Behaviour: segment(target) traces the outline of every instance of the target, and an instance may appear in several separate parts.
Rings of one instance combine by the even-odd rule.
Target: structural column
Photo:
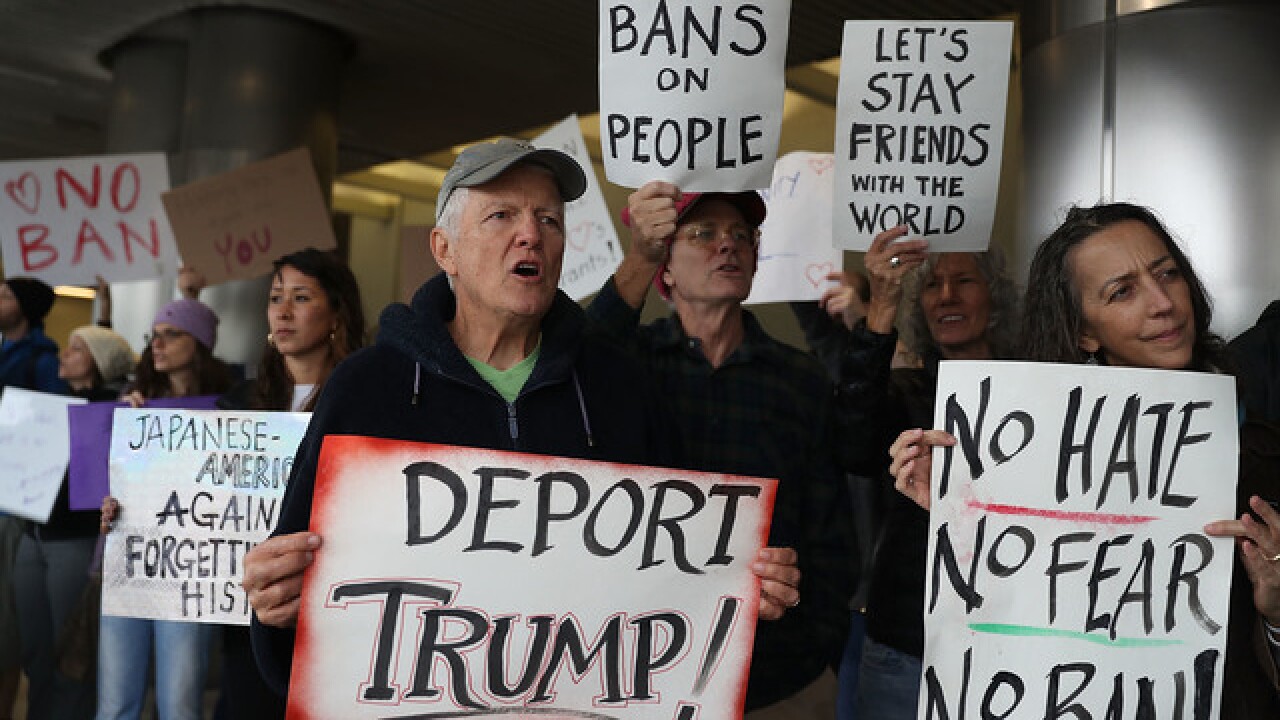
[[[1024,134],[1026,169],[1019,258],[1025,268],[1036,245],[1057,225],[1070,203],[1092,204],[1103,198],[1152,206],[1181,241],[1215,300],[1215,331],[1230,338],[1253,323],[1280,286],[1280,244],[1273,238],[1280,219],[1280,126],[1274,119],[1280,114],[1280,63],[1280,4],[1269,2],[1185,0],[1027,0],[1023,13]]]
[[[161,82],[155,56],[136,56],[129,40],[110,56],[117,86],[126,82],[145,85],[147,91],[169,101],[164,119],[112,111],[111,136],[142,137],[129,151],[162,150],[170,153],[171,181],[175,186],[213,175],[302,146],[309,148],[326,195],[336,170],[338,101],[342,66],[350,45],[342,35],[330,28],[293,15],[243,7],[219,7],[194,10],[163,23],[164,36],[173,38],[185,50],[183,59],[168,66],[182,70],[181,82],[175,85],[169,75]],[[265,307],[269,278],[235,281],[206,289],[201,296],[221,317],[217,355],[229,361],[255,368],[266,337]],[[176,146],[168,144],[169,132],[154,131],[149,135],[133,126],[140,121],[178,128]],[[129,315],[148,322],[160,302],[149,308],[131,304]],[[156,142],[150,147],[138,147],[144,138]],[[172,293],[171,281],[161,301],[167,301]]]

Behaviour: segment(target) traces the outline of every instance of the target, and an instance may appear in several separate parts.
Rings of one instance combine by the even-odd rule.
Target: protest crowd
[[[270,330],[256,368],[220,360],[218,341],[241,333],[211,308],[207,267],[169,269],[176,296],[159,306],[141,347],[114,330],[110,268],[99,268],[95,322],[51,338],[44,327],[57,296],[46,279],[6,266],[0,294],[0,415],[23,402],[57,402],[66,453],[44,518],[0,511],[0,720],[10,717],[21,681],[28,718],[67,720],[329,717],[325,692],[344,693],[375,717],[453,717],[477,713],[614,717],[677,697],[668,716],[871,720],[979,716],[1034,717],[1155,717],[1280,719],[1280,345],[1276,306],[1230,344],[1212,329],[1213,292],[1154,206],[1082,198],[1039,245],[1021,282],[998,245],[952,250],[944,224],[867,224],[857,268],[832,267],[815,299],[787,298],[804,347],[775,338],[748,303],[765,262],[761,239],[778,231],[773,192],[666,175],[634,168],[626,205],[615,215],[625,250],[607,280],[582,304],[563,291],[570,206],[590,192],[593,171],[562,150],[504,137],[462,149],[442,179],[427,249],[440,272],[374,318],[365,318],[357,275],[324,238],[297,238],[270,263],[268,294],[254,300]],[[980,633],[1015,633],[974,622],[965,633],[934,624],[951,602],[983,613],[1012,600],[998,581],[1049,554],[1040,582],[1050,584],[1049,623],[1087,601],[1084,632],[1108,650],[1145,625],[1140,645],[1175,646],[1174,625],[1210,639],[1172,678],[1128,678],[1087,649],[1043,658],[1050,681],[985,648]],[[1047,432],[1063,451],[1021,478],[1051,494],[1093,493],[1088,510],[1037,511],[1061,522],[1056,538],[988,520],[1027,500],[977,497],[975,489]],[[557,591],[620,604],[598,618],[471,607],[460,599],[471,582],[444,565],[385,572],[380,558],[458,540],[456,558],[508,597]],[[1000,385],[1050,395],[1018,374],[1049,366],[1075,384],[1065,428],[1049,427],[1032,410],[998,411]],[[1175,472],[1221,435],[1232,435],[1239,457],[1211,457],[1221,491],[1216,515],[1201,512]],[[1213,403],[1152,400],[1189,376],[1226,381],[1236,403],[1220,433],[1197,423]],[[1093,553],[1070,548],[1093,540],[1100,522],[1151,522],[1157,504],[1195,515],[1173,542],[1106,532]],[[176,450],[200,450],[194,491],[135,487]],[[631,606],[594,562],[602,558],[665,579],[649,588],[659,604]],[[440,447],[447,452],[396,466],[391,517],[375,522],[374,462]],[[735,169],[771,159],[754,115],[732,122]],[[325,629],[325,612],[376,607],[377,633],[360,639]],[[521,576],[492,568],[533,567],[581,540],[583,561],[568,574]],[[1150,378],[1129,397],[1091,400],[1089,379],[1138,369],[1122,379]],[[688,164],[716,161],[709,121],[684,120]],[[639,148],[646,116],[623,108],[605,141]],[[302,414],[296,446],[274,452],[273,416]],[[941,670],[939,635],[967,644],[954,672]],[[738,13],[756,44],[734,52],[752,58],[768,43],[763,21]],[[149,579],[179,599],[174,611],[133,592]],[[352,655],[360,676],[340,688],[324,668]],[[469,473],[448,462],[455,448],[491,453]],[[979,406],[947,371],[976,367]],[[391,527],[396,548],[360,543],[381,524]],[[974,547],[958,545],[963,514],[977,524]],[[668,669],[689,666],[694,690],[676,688]],[[97,408],[102,425],[76,432],[82,411]],[[645,39],[632,11],[625,54]],[[717,686],[717,667],[737,662],[734,684]],[[575,685],[591,685],[591,699],[567,709]],[[712,610],[687,610],[681,603],[701,592]],[[1133,449],[1155,436],[1150,468]],[[911,153],[904,136],[879,161]],[[335,581],[326,552],[351,567]],[[947,210],[957,229],[976,214]],[[693,585],[735,570],[724,586]],[[972,139],[996,143],[985,125]],[[642,468],[667,473],[650,485]]]

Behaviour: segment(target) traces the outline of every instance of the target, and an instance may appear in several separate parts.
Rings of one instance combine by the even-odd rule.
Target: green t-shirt
[[[509,403],[513,403],[530,376],[540,354],[540,341],[534,350],[523,360],[505,371],[499,370],[483,362],[467,356],[468,362],[472,365],[481,377],[493,387]]]

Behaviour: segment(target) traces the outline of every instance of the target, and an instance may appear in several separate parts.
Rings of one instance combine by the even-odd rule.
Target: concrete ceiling
[[[201,7],[250,6],[296,14],[340,30],[351,38],[354,50],[341,78],[339,170],[346,174],[397,158],[431,161],[431,155],[477,138],[524,131],[575,113],[592,113],[597,107],[596,47],[598,3],[591,0],[256,0],[241,3],[183,0],[0,0],[0,160],[103,153],[111,76],[99,59],[103,52],[142,29]],[[834,78],[829,72],[808,71],[803,65],[838,55],[844,19],[980,19],[1015,12],[1020,0],[793,0],[788,53],[790,89],[826,103],[835,98]]]

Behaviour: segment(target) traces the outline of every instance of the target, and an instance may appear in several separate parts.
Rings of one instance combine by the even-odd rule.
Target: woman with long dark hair
[[[363,346],[364,320],[358,285],[348,265],[334,254],[309,248],[284,256],[275,262],[266,313],[270,331],[256,378],[240,384],[217,401],[221,408],[284,411],[311,411],[331,371],[343,358]],[[261,678],[254,660],[247,627],[226,626],[224,632],[224,665],[221,696],[216,717],[231,720],[281,720],[285,713],[285,699],[271,691]]]
[[[1210,300],[1190,261],[1150,209],[1126,203],[1105,203],[1070,210],[1061,226],[1040,245],[1032,262],[1025,301],[1024,356],[1033,361],[1092,364],[1218,373],[1230,371],[1223,341],[1209,330],[1212,318]],[[1241,472],[1237,489],[1238,519],[1210,522],[1205,529],[1208,534],[1236,538],[1239,550],[1233,574],[1220,715],[1225,718],[1271,720],[1280,716],[1280,680],[1276,669],[1280,654],[1280,515],[1262,497],[1280,498],[1280,485],[1275,458],[1280,447],[1274,427],[1246,420],[1240,428]],[[896,487],[924,507],[929,505],[930,448],[955,443],[954,437],[940,430],[904,431],[891,448]]]

